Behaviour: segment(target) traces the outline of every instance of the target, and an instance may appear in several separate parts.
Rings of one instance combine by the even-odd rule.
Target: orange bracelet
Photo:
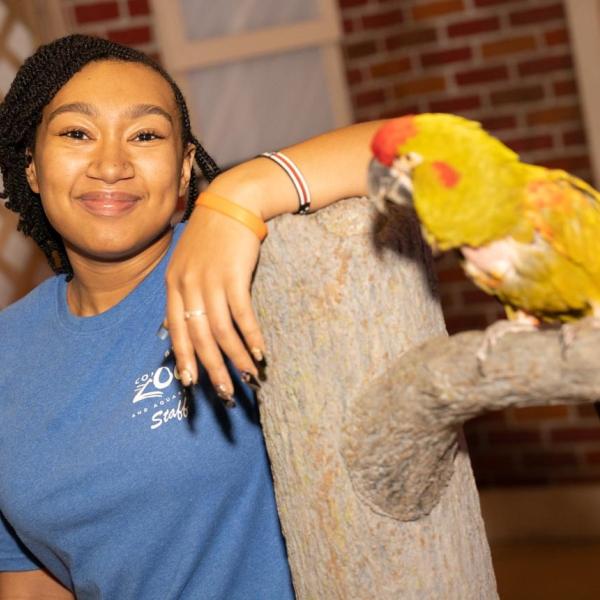
[[[202,206],[213,210],[219,212],[236,220],[254,232],[262,243],[267,235],[268,231],[267,227],[263,220],[255,214],[239,205],[232,202],[223,197],[208,191],[204,191],[199,196],[196,202],[196,206]]]

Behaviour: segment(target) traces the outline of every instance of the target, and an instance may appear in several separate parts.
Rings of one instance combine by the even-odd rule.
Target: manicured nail
[[[261,349],[256,347],[255,347],[250,350],[250,351],[254,359],[258,362],[263,362],[264,360],[264,355]]]
[[[233,408],[237,405],[233,398],[232,394],[228,392],[226,386],[223,384],[219,384],[215,386],[215,390],[218,396],[224,403],[227,408]]]
[[[242,381],[248,385],[251,388],[256,391],[261,388],[261,384],[252,373],[245,371],[241,371],[241,377]]]
[[[193,382],[192,374],[191,373],[187,368],[184,368],[179,371],[182,384],[186,387],[189,387]]]

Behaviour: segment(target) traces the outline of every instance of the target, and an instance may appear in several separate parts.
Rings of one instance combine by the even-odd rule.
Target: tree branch
[[[355,490],[376,512],[404,520],[415,520],[427,515],[437,504],[453,472],[454,457],[457,450],[457,434],[464,421],[486,412],[516,406],[585,403],[600,399],[600,329],[591,327],[579,329],[575,341],[564,351],[559,330],[507,334],[497,342],[481,369],[475,355],[483,342],[483,332],[466,332],[447,338],[437,338],[407,352],[375,382],[351,404],[345,416],[342,451]]]

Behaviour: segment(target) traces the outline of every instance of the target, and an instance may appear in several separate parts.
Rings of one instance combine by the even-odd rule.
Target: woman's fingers
[[[235,323],[245,342],[245,345],[251,354],[253,359],[258,363],[264,363],[265,344],[251,301],[251,297],[248,286],[238,285],[232,285],[228,291],[228,303]]]
[[[198,380],[198,367],[194,351],[194,347],[189,336],[186,323],[184,316],[184,305],[183,300],[177,288],[173,285],[167,285],[167,314],[166,321],[163,325],[167,327],[173,349],[175,355],[177,370],[184,386],[190,385]]]

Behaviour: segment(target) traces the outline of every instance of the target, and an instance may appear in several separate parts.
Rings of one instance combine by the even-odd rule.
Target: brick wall
[[[475,118],[529,162],[566,169],[588,180],[591,174],[563,7],[560,0],[338,0],[345,34],[343,42],[349,88],[357,121],[394,116],[409,112],[446,111]],[[468,425],[467,436],[479,484],[549,483],[600,479],[600,424],[591,407],[557,407],[509,410],[484,417]],[[155,55],[159,52],[153,36],[152,17],[147,0],[63,0],[74,31],[102,35]],[[502,314],[497,304],[478,291],[463,275],[460,266],[448,255],[437,262],[445,315],[450,333],[487,326]]]

